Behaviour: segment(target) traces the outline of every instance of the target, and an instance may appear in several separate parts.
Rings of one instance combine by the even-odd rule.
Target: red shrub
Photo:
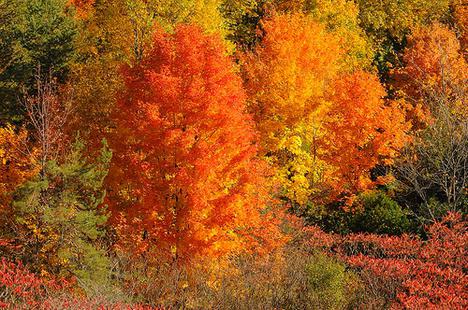
[[[34,274],[30,272],[20,263],[16,264],[8,261],[3,257],[0,263],[0,307],[9,307],[12,305],[24,305],[24,307],[38,307],[41,302],[48,296],[48,291],[52,290],[59,288],[55,283],[46,281],[41,279]]]
[[[123,303],[106,301],[104,296],[93,298],[86,298],[82,296],[74,295],[70,284],[64,281],[60,282],[42,279],[29,271],[20,263],[15,264],[2,258],[0,262],[0,308],[23,309],[71,309],[94,309],[137,310],[143,310],[156,309],[152,307],[141,305],[130,305]]]
[[[402,307],[412,309],[428,308],[433,309],[468,309],[468,278],[466,272],[468,268],[467,252],[468,246],[468,223],[460,214],[452,213],[446,216],[443,221],[428,227],[428,241],[417,237],[405,235],[398,237],[383,236],[367,234],[356,234],[344,236],[332,235],[327,236],[322,246],[339,256],[352,267],[371,274],[380,279],[382,283],[396,283],[396,288],[388,287],[382,290],[389,294],[388,298],[393,300],[393,305],[396,309]],[[317,240],[323,238],[323,232],[318,232],[316,228],[307,230],[310,235],[311,245],[317,246]],[[330,236],[334,239],[330,243]]]

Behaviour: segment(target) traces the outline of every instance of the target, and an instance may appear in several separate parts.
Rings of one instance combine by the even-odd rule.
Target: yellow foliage
[[[22,129],[17,132],[15,130],[12,126],[8,125],[5,127],[0,129],[0,210],[6,207],[10,201],[12,192],[15,188],[37,172],[37,169],[34,165],[34,163],[27,153],[25,147],[27,139],[27,131]]]
[[[370,68],[373,57],[373,52],[371,44],[365,33],[359,25],[359,10],[354,1],[348,0],[317,0],[314,9],[310,12],[314,18],[327,26],[327,30],[339,37],[341,47],[346,53],[344,60],[344,70],[352,70],[362,68]]]
[[[261,141],[265,154],[269,153],[272,163],[278,168],[275,180],[285,189],[287,197],[303,204],[312,191],[311,183],[314,183],[314,176],[319,173],[320,165],[316,155],[317,150],[313,142],[321,135],[321,122],[327,110],[328,104],[325,97],[329,82],[335,79],[339,72],[343,52],[338,38],[327,31],[325,26],[302,14],[277,15],[264,23],[266,34],[262,46],[254,54],[246,55],[244,70],[247,89],[250,98],[249,109],[253,114],[262,137]]]
[[[363,71],[368,60],[356,58],[345,47],[347,33],[339,31],[341,25],[332,30],[326,22],[318,22],[316,17],[299,13],[274,16],[264,22],[265,36],[261,46],[253,53],[244,56],[243,74],[249,99],[248,107],[254,117],[260,134],[264,154],[276,169],[274,181],[282,190],[281,195],[302,206],[312,198],[323,202],[323,198],[333,200],[342,194],[349,195],[373,186],[369,173],[372,168],[380,162],[394,157],[407,140],[406,132],[409,128],[405,121],[405,110],[395,104],[388,104],[382,99],[386,94],[376,77]],[[351,17],[357,15],[350,5]],[[343,7],[351,4],[342,0]],[[322,13],[327,17],[326,5]],[[327,6],[332,12],[332,5]],[[355,38],[360,38],[358,31]]]

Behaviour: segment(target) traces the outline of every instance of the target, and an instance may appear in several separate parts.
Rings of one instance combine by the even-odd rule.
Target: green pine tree
[[[84,156],[84,144],[77,138],[63,162],[49,161],[36,178],[23,185],[17,192],[14,207],[21,233],[19,237],[23,244],[23,259],[39,271],[46,271],[53,274],[66,277],[72,275],[83,281],[99,282],[108,276],[108,262],[103,248],[99,245],[100,239],[105,232],[104,227],[108,217],[105,209],[102,205],[105,195],[103,183],[108,171],[108,167],[112,154],[104,140],[99,156],[92,163],[89,157]]]

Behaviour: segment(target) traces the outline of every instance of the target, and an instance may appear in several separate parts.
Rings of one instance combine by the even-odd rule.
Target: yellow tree
[[[328,31],[334,33],[339,39],[341,48],[346,52],[343,60],[345,68],[352,70],[365,67],[369,68],[371,64],[373,56],[373,50],[371,42],[359,24],[359,9],[355,2],[350,0],[316,0],[314,6],[307,11],[314,19],[321,23],[326,25]],[[311,1],[301,0],[307,3]]]
[[[327,31],[325,26],[317,22],[311,17],[296,13],[276,16],[264,23],[265,36],[260,47],[256,51],[244,57],[244,79],[249,98],[249,108],[252,112],[260,133],[264,154],[277,169],[276,179],[282,190],[281,195],[302,206],[312,197],[327,196],[332,199],[343,194],[347,196],[370,187],[375,183],[370,180],[370,170],[383,159],[393,157],[405,141],[408,127],[405,123],[404,112],[397,104],[388,104],[382,99],[386,95],[376,76],[354,69],[344,60],[350,51],[343,50],[339,34]],[[393,145],[391,139],[398,139]],[[355,171],[349,166],[356,166]]]
[[[311,184],[317,179],[323,165],[316,155],[319,150],[314,150],[313,142],[321,136],[321,120],[326,112],[328,103],[325,96],[330,81],[335,79],[339,71],[339,64],[343,53],[337,38],[326,31],[324,26],[301,14],[291,15],[279,15],[263,23],[266,33],[262,46],[253,53],[246,55],[244,62],[244,79],[249,98],[249,108],[253,115],[261,136],[261,143],[264,153],[274,165],[278,167],[277,179],[286,192],[288,198],[301,204],[305,203],[312,190]]]

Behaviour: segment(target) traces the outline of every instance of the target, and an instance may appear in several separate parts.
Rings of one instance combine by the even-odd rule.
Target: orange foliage
[[[260,47],[254,53],[245,55],[244,77],[249,98],[249,107],[253,114],[262,138],[263,146],[268,150],[279,146],[279,142],[284,138],[286,128],[293,128],[305,120],[312,122],[321,115],[317,115],[318,109],[324,100],[324,96],[329,85],[329,81],[335,78],[339,69],[338,63],[343,53],[340,48],[338,39],[326,32],[326,27],[301,14],[277,15],[263,24],[266,35]]]
[[[468,46],[468,6],[464,0],[454,0],[452,5],[453,7],[454,15],[458,29],[460,33],[460,39],[462,50],[463,55],[464,53],[465,58],[468,57],[467,44]]]
[[[123,71],[127,90],[122,92],[113,116],[116,128],[110,138],[110,144],[114,152],[108,180],[110,209],[113,213],[113,222],[119,234],[121,249],[160,254],[169,258],[187,260],[199,254],[218,256],[229,252],[253,249],[260,244],[264,251],[283,239],[277,227],[277,221],[271,212],[263,213],[268,203],[264,164],[256,158],[255,134],[250,116],[244,113],[244,95],[239,78],[234,74],[231,61],[224,53],[223,43],[218,37],[205,35],[198,26],[179,26],[173,35],[158,31],[154,38],[154,47],[143,60],[132,68],[126,67]]]
[[[10,205],[14,191],[20,185],[38,172],[37,166],[35,166],[32,159],[27,155],[25,146],[27,139],[27,131],[22,129],[17,132],[9,125],[4,128],[0,127],[0,233],[3,232],[0,236],[0,247],[7,247],[4,249],[9,249],[11,245],[10,236],[4,232],[11,232],[11,220],[14,219],[13,210]]]
[[[249,100],[249,107],[252,112],[262,139],[263,152],[277,169],[277,179],[287,198],[303,206],[310,198],[323,202],[328,202],[340,196],[350,196],[376,185],[370,178],[370,170],[380,163],[389,164],[398,151],[409,139],[406,133],[410,126],[405,120],[405,109],[397,103],[385,101],[386,92],[375,76],[366,72],[351,70],[343,60],[346,54],[341,47],[339,35],[327,31],[325,26],[302,14],[278,15],[264,22],[265,35],[260,48],[244,57],[244,78]]]
[[[437,94],[447,96],[457,96],[462,90],[466,89],[466,82],[468,67],[466,62],[460,52],[460,44],[454,32],[439,24],[435,24],[429,27],[417,29],[408,39],[408,47],[405,52],[403,59],[406,66],[395,73],[396,83],[406,94],[410,98],[417,101],[428,95],[432,97]]]
[[[330,99],[332,103],[329,110],[325,126],[327,133],[322,140],[322,146],[325,150],[325,160],[331,166],[329,178],[329,182],[337,193],[355,193],[375,187],[376,182],[371,180],[369,171],[379,163],[392,164],[392,159],[399,155],[399,150],[411,139],[407,134],[410,128],[410,124],[406,123],[404,109],[395,101],[386,102],[383,98],[386,94],[385,90],[376,76],[369,73],[359,71],[352,74],[346,75],[335,81]]]
[[[11,194],[14,189],[34,174],[38,170],[33,167],[31,160],[24,151],[27,137],[27,133],[24,129],[16,133],[13,127],[9,126],[0,129],[0,209],[6,208],[11,198]]]
[[[79,17],[86,17],[87,14],[92,7],[95,2],[95,0],[69,0],[69,3],[74,6],[76,7],[78,14]]]

